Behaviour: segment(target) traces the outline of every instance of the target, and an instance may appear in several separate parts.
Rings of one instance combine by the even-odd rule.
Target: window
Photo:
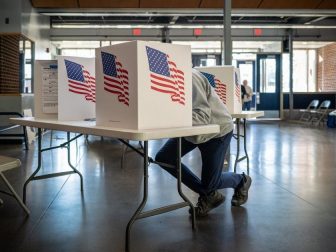
[[[23,36],[21,36],[20,43],[19,42],[20,50],[19,60],[20,64],[20,92],[25,93],[32,93],[33,91],[32,83],[33,75],[32,73],[33,69],[34,55],[33,53],[34,43],[28,39]]]
[[[111,41],[107,40],[105,41],[54,41],[52,42],[54,46],[58,49],[59,49],[61,55],[66,56],[74,56],[91,58],[95,57],[95,48],[118,44],[126,41]]]
[[[291,91],[289,89],[289,54],[282,54],[282,86],[283,92],[287,92]]]
[[[61,54],[64,56],[71,56],[86,57],[91,58],[95,57],[95,49],[62,49]]]
[[[315,92],[316,90],[316,49],[302,49],[298,50],[293,50],[293,92]],[[289,92],[289,54],[283,54],[282,63],[282,72],[283,88],[283,92]]]
[[[263,93],[275,93],[276,89],[276,59],[274,58],[264,58],[266,59],[261,59],[260,64],[260,92]]]
[[[307,77],[307,63],[308,65],[307,58],[307,51],[305,50],[294,50],[293,53],[293,92],[306,92],[307,90],[307,86],[308,82]]]
[[[315,92],[317,89],[317,51],[315,50],[309,50],[308,53],[308,92]]]

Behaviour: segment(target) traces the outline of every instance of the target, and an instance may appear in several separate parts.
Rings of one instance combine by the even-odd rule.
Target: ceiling
[[[150,0],[101,0],[97,1],[89,0],[31,0],[32,4],[35,8],[223,8],[224,0]],[[245,8],[276,9],[336,9],[336,0],[232,0],[232,8]]]
[[[184,26],[189,25],[223,25],[223,6],[224,0],[101,0],[97,1],[89,0],[31,0],[33,6],[42,14],[50,16],[51,26],[56,27],[92,26],[97,27],[101,26],[126,25],[180,25]],[[232,4],[232,24],[238,26],[268,26],[280,26],[311,25],[322,27],[336,27],[336,0],[231,0]]]

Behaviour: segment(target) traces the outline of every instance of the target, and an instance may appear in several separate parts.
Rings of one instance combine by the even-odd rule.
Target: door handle
[[[260,104],[260,92],[256,92],[256,103],[259,104]]]

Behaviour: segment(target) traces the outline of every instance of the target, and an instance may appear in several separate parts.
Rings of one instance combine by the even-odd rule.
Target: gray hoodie
[[[225,105],[220,99],[216,93],[214,89],[209,83],[206,77],[199,72],[195,68],[192,71],[192,112],[193,124],[194,126],[199,125],[216,124],[220,125],[220,132],[214,134],[200,135],[188,137],[185,138],[186,140],[196,144],[204,143],[213,138],[217,138],[223,136],[233,130],[233,123],[232,118]]]

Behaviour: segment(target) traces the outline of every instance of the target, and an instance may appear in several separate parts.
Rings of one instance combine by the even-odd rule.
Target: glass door
[[[281,64],[280,59],[280,54],[257,54],[257,65],[256,100],[256,104],[257,110],[261,110],[265,111],[265,117],[272,118],[280,118],[280,73],[281,69],[280,68]]]
[[[255,61],[253,60],[237,60],[237,67],[239,68],[240,74],[241,83],[239,84],[242,84],[244,80],[247,80],[249,85],[250,87],[251,85],[254,94],[252,97],[251,111],[252,110],[256,110],[256,105],[255,92],[256,88],[255,73]]]

